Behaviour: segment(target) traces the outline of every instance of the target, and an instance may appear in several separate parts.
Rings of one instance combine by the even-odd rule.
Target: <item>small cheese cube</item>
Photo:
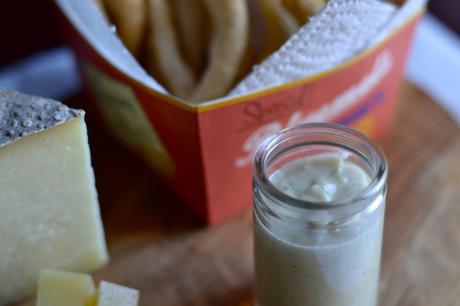
[[[11,90],[0,89],[0,305],[4,305],[23,298],[35,290],[41,269],[50,268],[61,268],[77,272],[88,272],[99,268],[107,261],[108,257],[91,163],[83,111],[70,109],[58,101],[24,95]]]
[[[139,299],[139,291],[137,290],[122,286],[103,281],[102,281],[99,286],[97,304],[97,306],[137,306]]]
[[[37,298],[37,306],[86,306],[91,302],[96,290],[92,279],[90,275],[60,271],[50,270],[46,270],[42,272],[39,282]]]

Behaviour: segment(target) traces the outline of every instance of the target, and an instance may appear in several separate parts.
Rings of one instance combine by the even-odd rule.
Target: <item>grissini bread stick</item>
[[[171,14],[171,10],[168,0],[149,0],[148,10],[148,14],[150,21],[148,39],[148,50],[147,55],[150,68],[149,70],[154,72],[158,71],[160,78],[169,91],[174,95],[180,98],[185,98],[189,96],[193,88],[195,80],[192,72],[180,53],[177,35],[174,26]]]
[[[143,41],[147,27],[146,0],[104,0],[104,5],[110,18],[115,24],[117,28],[117,32],[127,48],[132,54],[136,56]]]
[[[282,0],[258,0],[258,2],[266,23],[267,33],[264,49],[261,53],[259,60],[262,60],[275,51],[294,33],[299,29],[299,24],[295,18],[283,5]]]
[[[242,60],[241,59],[240,67],[238,73],[236,77],[236,83],[240,81],[250,72],[252,68],[257,62],[259,56],[264,46],[266,33],[264,26],[264,21],[257,3],[258,0],[247,0],[249,16],[249,25],[248,44]]]
[[[326,0],[283,0],[283,3],[289,10],[297,19],[299,23],[303,25],[325,5]]]
[[[209,44],[210,29],[209,28],[209,18],[202,0],[173,0],[172,2],[175,15],[176,15],[176,22],[180,44],[185,59],[188,64],[195,74],[195,76],[199,76],[203,70],[206,62],[207,52]]]
[[[233,85],[237,76],[249,42],[249,14],[246,0],[205,0],[206,6],[211,16],[214,30],[212,35],[208,66],[197,87],[191,96],[190,100],[195,102],[207,100],[224,96]]]

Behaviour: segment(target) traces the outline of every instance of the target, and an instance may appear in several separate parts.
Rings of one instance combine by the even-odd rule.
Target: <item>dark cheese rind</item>
[[[0,88],[0,147],[6,145],[23,137],[35,133],[40,132],[66,122],[67,121],[74,118],[84,116],[84,111],[72,109],[57,101],[25,94],[9,89],[4,89]]]

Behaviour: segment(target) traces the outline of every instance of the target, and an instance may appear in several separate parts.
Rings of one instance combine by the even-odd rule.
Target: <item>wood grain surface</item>
[[[253,275],[252,215],[248,211],[218,226],[207,228],[176,200],[173,196],[162,189],[142,163],[132,158],[105,134],[97,131],[97,126],[89,119],[89,125],[94,164],[108,243],[112,260],[106,267],[94,274],[96,280],[102,279],[141,289],[141,306],[252,306]],[[393,131],[381,143],[389,160],[390,170],[383,254],[381,286],[381,306],[460,306],[460,131],[452,119],[431,99],[411,85],[404,85]],[[34,305],[32,300],[21,305]]]

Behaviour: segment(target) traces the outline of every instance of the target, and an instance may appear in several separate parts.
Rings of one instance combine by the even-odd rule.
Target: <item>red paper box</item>
[[[197,105],[190,105],[142,84],[111,64],[110,60],[99,55],[88,40],[64,17],[64,25],[68,40],[76,55],[81,68],[84,83],[92,94],[93,102],[116,136],[127,145],[140,153],[163,176],[166,183],[176,193],[199,215],[211,224],[221,221],[251,206],[252,155],[258,143],[268,135],[296,124],[317,121],[335,122],[347,125],[362,131],[372,137],[379,137],[385,134],[391,123],[408,53],[416,24],[421,14],[420,12],[397,30],[386,40],[334,69],[281,86],[271,88],[243,96]]]

